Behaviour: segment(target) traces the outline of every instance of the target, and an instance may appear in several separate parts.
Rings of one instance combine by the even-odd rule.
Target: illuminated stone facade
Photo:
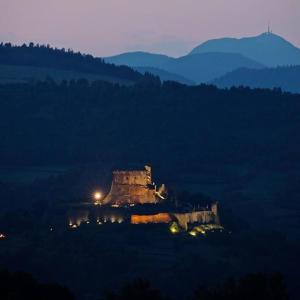
[[[131,215],[131,224],[139,224],[162,223],[169,223],[173,221],[178,223],[180,227],[186,230],[188,229],[188,225],[197,223],[200,224],[209,224],[211,223],[216,224],[220,224],[218,209],[218,203],[213,203],[210,208],[204,210],[182,213],[175,213],[171,212],[167,213],[160,213],[152,215]]]
[[[201,224],[220,225],[218,207],[218,203],[212,203],[211,205],[206,207],[201,210],[188,212],[163,211],[159,211],[159,206],[157,206],[158,211],[147,214],[138,214],[134,208],[103,206],[95,206],[88,208],[73,208],[68,211],[68,224],[70,228],[78,228],[83,224],[96,223],[100,225],[107,223],[129,223],[134,225],[143,224],[170,224],[175,223],[179,230],[187,230],[192,226],[198,226]]]
[[[131,215],[131,221],[130,219],[131,224],[145,224],[166,223],[170,223],[172,220],[172,216],[168,213],[157,213],[159,214],[149,215]]]
[[[152,181],[151,167],[145,166],[144,170],[122,171],[113,171],[113,178],[111,188],[109,193],[100,204],[106,204],[122,206],[125,205],[136,204],[157,203],[159,198],[162,198],[156,188]]]

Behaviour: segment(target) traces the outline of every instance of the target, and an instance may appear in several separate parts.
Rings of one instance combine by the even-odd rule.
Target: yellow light
[[[197,232],[195,231],[190,231],[189,234],[193,236],[197,236]]]
[[[169,229],[171,233],[175,234],[179,232],[179,228],[177,223],[173,222],[170,226]]]
[[[0,233],[0,239],[5,239],[6,237],[4,234]]]
[[[176,228],[172,227],[171,226],[170,231],[173,233],[177,233],[178,232]]]
[[[99,192],[95,192],[94,195],[94,199],[96,200],[100,200],[102,198],[102,194]]]

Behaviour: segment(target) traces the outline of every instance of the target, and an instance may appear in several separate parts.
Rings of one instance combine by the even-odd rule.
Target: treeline
[[[200,287],[196,289],[190,299],[195,300],[238,300],[242,299],[247,300],[288,300],[288,294],[282,276],[276,273],[272,274],[258,273],[254,273],[246,276],[238,280],[229,280],[219,287],[212,288]],[[18,272],[16,273],[10,273],[6,271],[0,271],[0,277],[1,299],[6,300],[50,300],[54,299],[67,300],[71,300],[75,299],[69,290],[57,284],[42,284],[36,281],[30,274]],[[167,298],[162,296],[160,290],[154,288],[145,280],[140,279],[125,285],[119,291],[111,292],[100,299],[104,300],[162,300]]]
[[[158,165],[177,167],[197,170],[203,162],[210,164],[238,163],[260,160],[268,162],[270,166],[281,164],[292,164],[300,158],[300,142],[298,133],[300,129],[300,96],[283,93],[279,90],[252,90],[248,88],[235,88],[228,90],[220,90],[213,86],[202,86],[190,87],[173,82],[166,82],[162,84],[158,78],[147,75],[138,85],[125,87],[99,81],[90,84],[85,80],[57,83],[51,81],[41,82],[34,85],[24,84],[0,85],[0,162],[2,166],[48,164],[68,164],[91,163],[99,161],[119,163],[123,167],[129,162],[143,163],[147,162]]]
[[[242,68],[229,73],[220,78],[213,81],[213,83],[222,88],[226,87],[239,86],[247,86],[253,88],[277,88],[279,87],[286,91],[297,93],[300,93],[300,66],[286,66],[282,67],[259,69],[252,69]]]
[[[126,66],[116,66],[112,64],[105,63],[103,59],[94,57],[92,55],[84,54],[68,49],[63,49],[53,48],[48,45],[44,45],[29,43],[28,45],[24,44],[20,46],[13,45],[10,43],[0,43],[0,64],[9,65],[18,65],[25,66],[44,67],[72,71],[118,77],[124,79],[135,82],[142,78],[141,74]]]
[[[254,273],[245,276],[237,280],[231,279],[217,287],[211,287],[199,286],[188,299],[193,300],[242,300],[240,299],[249,300],[287,300],[289,297],[281,274],[277,273],[270,274],[262,273]],[[167,299],[162,296],[159,290],[152,288],[148,282],[144,280],[137,280],[126,285],[117,292],[110,294],[101,300],[138,300],[142,299],[147,300],[160,300]]]

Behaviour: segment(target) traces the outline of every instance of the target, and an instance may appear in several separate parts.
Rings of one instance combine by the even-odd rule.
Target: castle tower
[[[215,223],[219,225],[220,223],[219,211],[217,210],[219,210],[218,207],[219,206],[218,202],[214,202],[216,203],[211,204],[211,210],[214,215],[215,221]]]
[[[120,171],[114,171],[112,183],[110,191],[101,204],[119,205],[120,206],[128,204],[135,204],[156,203],[156,189],[152,182],[151,166],[145,166],[144,170]]]

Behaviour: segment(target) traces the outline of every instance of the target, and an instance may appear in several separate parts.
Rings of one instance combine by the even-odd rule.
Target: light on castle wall
[[[102,196],[101,192],[97,191],[94,193],[94,198],[97,202],[98,201],[102,198]]]
[[[102,196],[100,192],[99,193],[98,191],[94,193],[94,196],[95,200],[100,200]]]
[[[195,237],[196,235],[197,237],[197,232],[193,230],[189,232],[190,235]]]

